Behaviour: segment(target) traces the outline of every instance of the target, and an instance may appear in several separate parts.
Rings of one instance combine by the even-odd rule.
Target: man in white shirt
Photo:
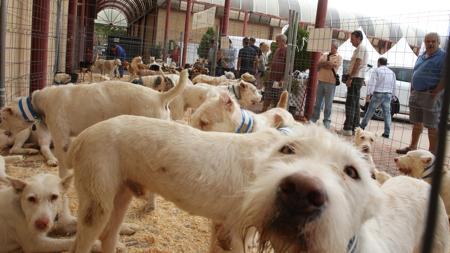
[[[360,118],[360,108],[359,103],[360,95],[360,91],[363,84],[364,83],[365,71],[368,61],[369,55],[365,46],[362,42],[363,40],[363,35],[361,31],[355,30],[351,35],[350,39],[352,44],[356,48],[353,53],[348,71],[345,75],[348,77],[346,82],[347,90],[347,95],[345,105],[345,113],[346,117],[342,131],[341,129],[338,133],[346,136],[350,136],[354,134],[355,128],[359,126]]]
[[[363,130],[365,128],[375,112],[376,108],[381,105],[383,113],[384,121],[384,133],[381,135],[386,138],[389,138],[390,133],[391,119],[391,103],[392,95],[395,94],[396,76],[394,72],[387,67],[387,59],[383,57],[378,59],[378,68],[374,70],[371,76],[370,80],[368,84],[366,101],[369,102],[368,108],[362,121],[361,122],[360,126]]]

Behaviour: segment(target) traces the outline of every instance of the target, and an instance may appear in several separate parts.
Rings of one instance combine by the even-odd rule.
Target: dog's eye
[[[363,136],[361,136],[360,139],[364,140],[366,138]]]
[[[286,145],[282,147],[279,151],[280,153],[287,154],[295,154],[295,148],[293,146],[289,145]]]
[[[37,203],[37,198],[33,196],[31,196],[27,198],[28,201],[32,203]]]
[[[53,201],[56,201],[58,199],[58,195],[56,194],[52,194],[50,198],[52,202]]]
[[[374,142],[374,139],[372,138],[370,138],[370,142]]]
[[[350,177],[354,179],[359,179],[359,175],[357,171],[353,166],[349,165],[344,168],[344,172]]]
[[[376,180],[376,176],[375,173],[371,173],[371,178],[375,180]]]

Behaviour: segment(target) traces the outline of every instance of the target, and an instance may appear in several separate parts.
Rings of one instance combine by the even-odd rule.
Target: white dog
[[[61,179],[57,176],[49,174],[41,174],[32,177],[26,181],[15,179],[9,179],[11,186],[0,190],[0,228],[0,252],[15,252],[19,250],[26,252],[57,252],[69,250],[74,241],[74,238],[51,238],[46,235],[54,225],[58,217],[58,211],[61,210],[62,204],[61,199],[69,187],[72,176]]]
[[[200,83],[204,83],[216,86],[222,84],[228,84],[229,81],[234,81],[235,77],[236,76],[232,73],[234,72],[226,72],[225,70],[225,74],[221,76],[218,77],[201,74],[194,77],[192,81],[195,84]]]
[[[394,158],[394,160],[400,172],[404,174],[415,178],[422,179],[429,183],[433,182],[432,181],[432,173],[434,168],[435,156],[430,152],[426,150],[413,150],[404,155]],[[440,195],[444,202],[447,213],[450,219],[450,174],[447,169],[444,169],[442,176],[442,185],[440,191]]]
[[[207,131],[233,132],[238,133],[246,133],[259,131],[268,127],[280,128],[281,127],[289,127],[297,123],[296,122],[292,115],[286,110],[287,103],[288,93],[284,92],[280,97],[278,108],[273,108],[263,113],[257,114],[247,110],[241,109],[237,102],[232,99],[229,94],[222,91],[218,97],[207,99],[192,115],[190,121],[191,126]]]
[[[266,164],[264,168],[269,172],[258,178],[252,186],[248,188],[241,213],[234,217],[244,234],[250,228],[256,227],[259,234],[259,252],[267,252],[271,247],[276,252],[335,253],[357,252],[366,253],[396,253],[400,252],[419,253],[427,211],[430,186],[418,180],[402,176],[393,178],[387,181],[380,187],[371,178],[368,168],[368,162],[362,158],[360,153],[340,139],[325,133],[312,133],[308,131],[304,139],[294,149],[300,156],[289,163],[274,162]],[[449,253],[449,230],[442,200],[439,200],[436,232],[434,236],[434,253]]]
[[[75,184],[79,198],[79,222],[76,245],[73,252],[88,252],[94,239],[102,234],[103,253],[112,252],[117,239],[117,228],[121,223],[133,193],[138,196],[143,196],[146,190],[157,193],[190,213],[212,219],[219,229],[210,252],[219,252],[216,243],[225,249],[233,248],[236,253],[242,246],[236,232],[230,241],[228,235],[229,227],[219,225],[234,215],[234,211],[238,210],[241,204],[244,187],[258,175],[259,161],[291,159],[294,150],[301,147],[293,146],[300,137],[294,135],[301,129],[294,129],[290,136],[270,128],[253,134],[240,135],[228,133],[206,132],[181,124],[149,118],[124,115],[101,122],[87,129],[74,140],[69,150],[70,162],[75,172]]]
[[[257,103],[261,100],[261,95],[253,84],[243,81],[227,86],[213,86],[205,84],[188,85],[183,92],[182,96],[176,97],[170,107],[172,119],[176,120],[183,119],[185,111],[189,108],[196,109],[209,98],[215,97],[219,95],[220,91],[228,91],[232,97],[234,99],[244,108],[246,108]]]
[[[35,154],[40,153],[38,149],[28,147],[24,147],[27,142],[38,146],[48,165],[51,166],[58,166],[58,161],[52,152],[50,147],[52,142],[52,139],[50,133],[44,124],[34,124],[26,121],[22,118],[14,117],[9,117],[14,114],[11,106],[7,106],[0,111],[1,118],[5,119],[0,122],[0,126],[9,130],[0,129],[0,150],[10,147],[9,152],[11,154]],[[18,104],[18,101],[14,102]]]

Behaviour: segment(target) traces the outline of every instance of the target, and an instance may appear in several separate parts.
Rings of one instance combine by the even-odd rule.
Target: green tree
[[[294,66],[293,71],[298,70],[303,71],[310,68],[311,62],[311,53],[306,51],[307,45],[307,40],[309,35],[307,31],[304,29],[298,28],[297,37],[297,48],[295,48],[295,53]],[[277,44],[275,42],[271,44],[271,50],[272,54],[269,57],[269,62],[270,62],[274,52],[275,52],[277,48]],[[288,34],[289,29],[287,29],[285,33],[286,37]]]
[[[197,50],[197,53],[200,58],[207,58],[208,56],[208,52],[210,48],[211,43],[210,42],[211,40],[216,38],[217,36],[216,31],[211,27],[209,27],[206,32],[203,36],[201,40],[200,44]]]
[[[97,45],[102,45],[107,44],[107,40],[108,36],[126,35],[127,30],[126,27],[122,27],[96,23],[95,25],[94,23],[94,28],[95,32],[94,33],[96,37],[97,41]]]

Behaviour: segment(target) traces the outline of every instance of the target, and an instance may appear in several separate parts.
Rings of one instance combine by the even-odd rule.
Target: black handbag
[[[334,75],[336,80],[335,83],[336,86],[340,85],[340,81],[339,77],[340,78],[338,74],[337,75],[334,69],[335,68],[331,68],[332,71]],[[331,60],[330,59],[330,54],[328,54],[327,57],[327,61]]]

